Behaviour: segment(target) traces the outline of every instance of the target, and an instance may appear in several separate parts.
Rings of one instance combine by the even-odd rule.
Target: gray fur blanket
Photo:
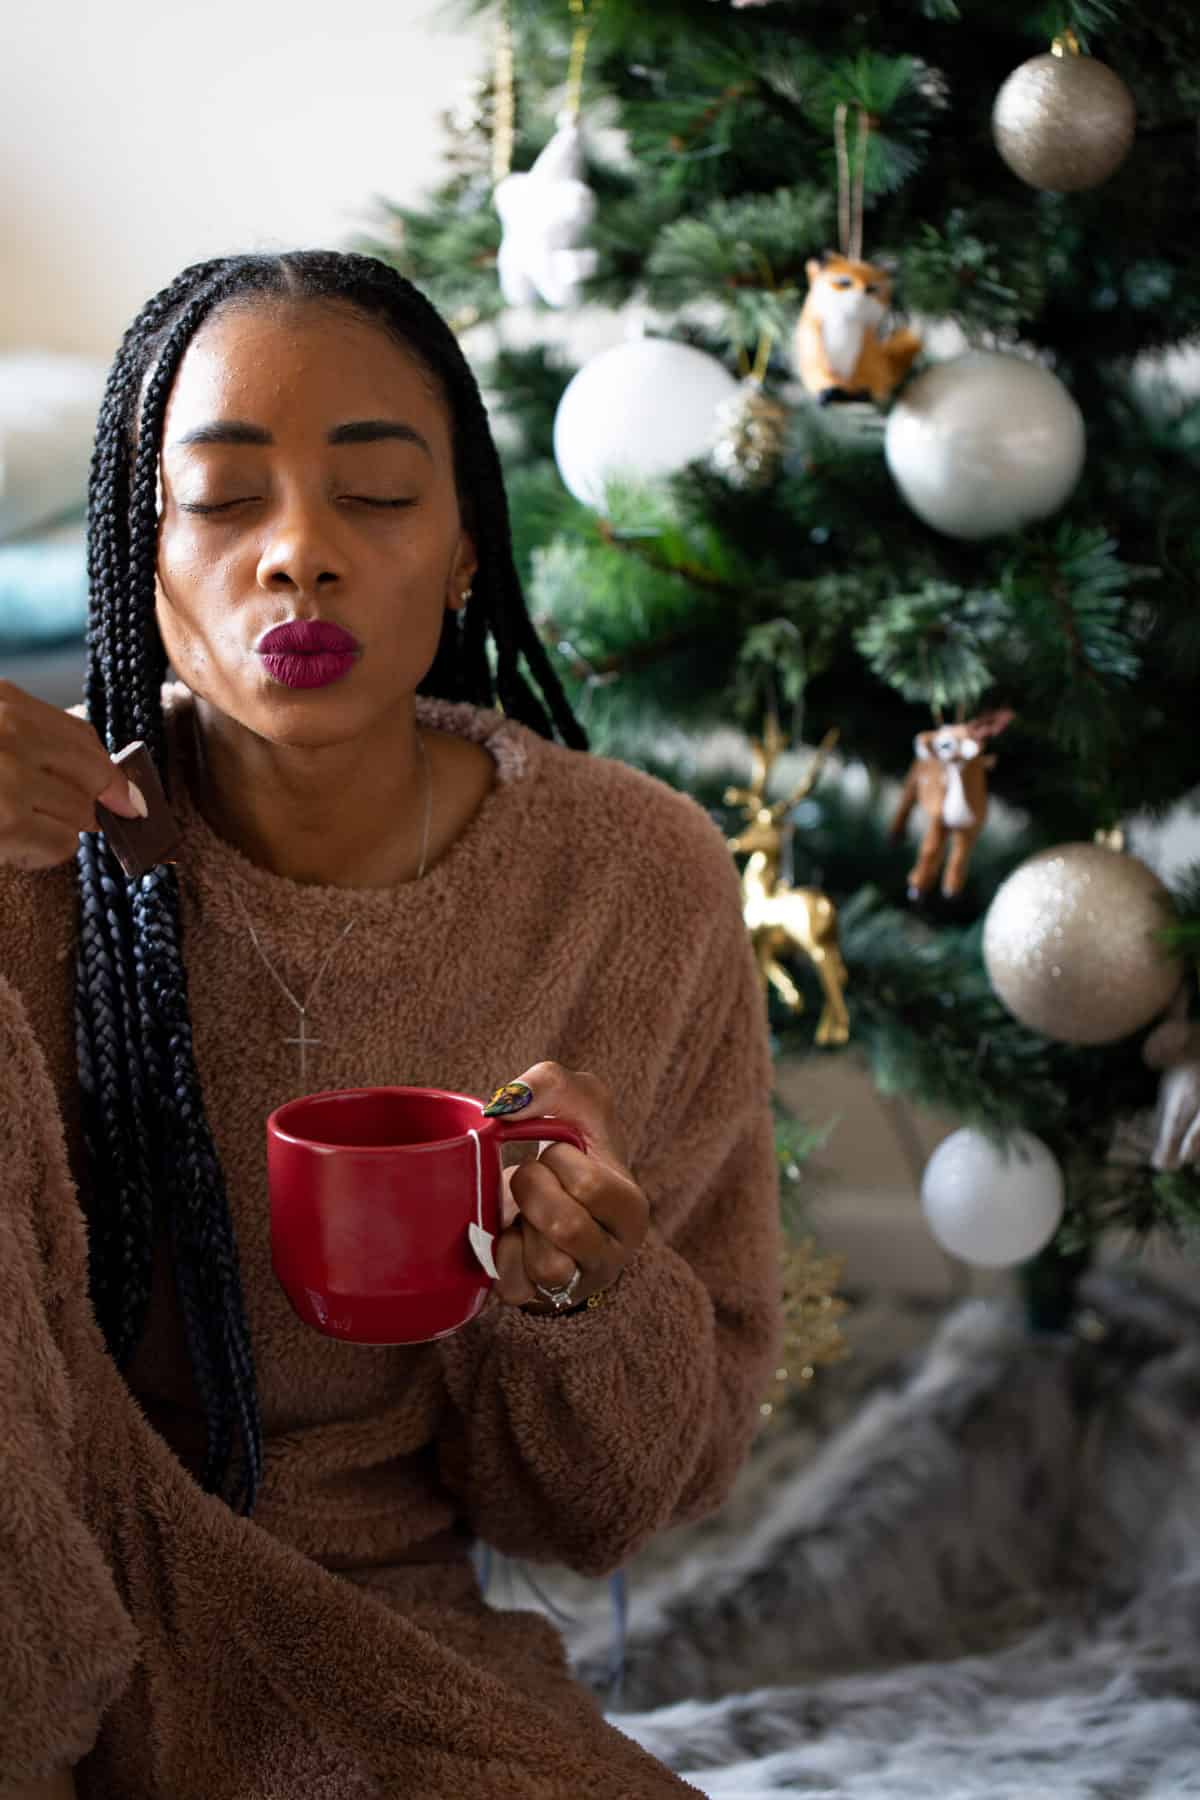
[[[1161,1800],[1200,1794],[1200,1309],[1142,1278],[1093,1274],[1073,1333],[1034,1340],[1002,1302],[969,1301],[947,1315],[921,1350],[883,1368],[823,1441],[800,1402],[788,1424],[763,1440],[730,1504],[715,1521],[664,1538],[632,1568],[624,1685],[610,1718],[715,1800],[764,1795],[857,1800]],[[563,1578],[542,1599],[559,1613],[580,1675],[604,1693],[612,1624],[601,1594]]]

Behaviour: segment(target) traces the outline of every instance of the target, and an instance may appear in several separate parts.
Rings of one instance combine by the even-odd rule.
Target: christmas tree
[[[926,1172],[926,1211],[942,1243],[980,1265],[1023,1267],[1038,1319],[1061,1320],[1073,1278],[1106,1230],[1187,1232],[1200,1223],[1200,1030],[1188,1023],[1200,937],[1200,866],[1163,884],[1136,854],[1139,828],[1192,793],[1200,766],[1192,725],[1200,676],[1199,406],[1171,353],[1200,331],[1200,233],[1196,232],[1200,13],[1183,0],[1146,10],[1118,0],[861,0],[516,0],[479,9],[491,67],[450,116],[446,181],[423,207],[382,206],[369,247],[423,286],[463,333],[498,422],[529,603],[596,751],[622,757],[695,794],[737,853],[779,1057],[858,1051],[881,1091],[951,1111],[964,1125]],[[601,307],[633,318],[642,332],[572,360],[562,324]],[[787,1198],[812,1134],[780,1110],[780,1155]]]

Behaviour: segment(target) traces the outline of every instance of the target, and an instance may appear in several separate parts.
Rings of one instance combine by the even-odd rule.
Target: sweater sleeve
[[[60,1116],[46,1064],[17,991],[0,975],[0,1785],[39,1780],[79,1760],[93,1747],[103,1712],[124,1688],[136,1660],[138,1640],[97,1542],[82,1515],[76,1451],[78,1404],[68,1367],[79,1309],[86,1303],[86,1250],[81,1215],[68,1216],[47,1175],[62,1160]]]
[[[622,1005],[623,1016],[656,1029],[665,1013],[671,1022],[639,1141],[631,1146],[632,1168],[651,1205],[651,1230],[605,1307],[554,1320],[496,1304],[441,1347],[452,1406],[439,1437],[442,1472],[476,1534],[506,1553],[556,1561],[592,1576],[616,1569],[661,1529],[708,1514],[724,1501],[749,1448],[779,1344],[779,1195],[770,1094],[772,1075],[765,1009],[731,860],[714,831],[707,930],[687,935],[689,968],[642,995],[640,1014]]]

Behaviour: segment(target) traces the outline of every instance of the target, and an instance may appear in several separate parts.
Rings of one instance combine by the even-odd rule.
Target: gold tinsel
[[[817,1368],[841,1361],[850,1352],[838,1320],[847,1312],[847,1302],[835,1293],[844,1273],[844,1258],[817,1255],[813,1239],[786,1246],[781,1257],[783,1289],[784,1334],[781,1364],[759,1409],[764,1422],[778,1420],[791,1393],[813,1382]]]

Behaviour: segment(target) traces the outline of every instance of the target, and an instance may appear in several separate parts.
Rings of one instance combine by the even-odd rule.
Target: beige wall
[[[377,195],[415,201],[437,177],[444,147],[438,116],[487,57],[487,40],[444,0],[109,0],[11,0],[0,38],[0,348],[36,345],[108,355],[141,301],[190,261],[235,249],[345,243]]]

